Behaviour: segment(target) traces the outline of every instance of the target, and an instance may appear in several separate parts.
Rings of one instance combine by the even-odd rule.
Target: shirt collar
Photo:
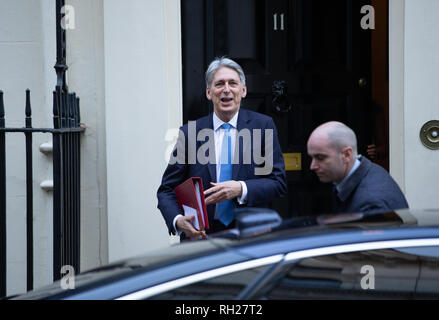
[[[213,127],[214,131],[215,131],[222,126],[221,125],[226,122],[224,122],[220,119],[219,119],[215,113],[214,111],[213,114]],[[237,122],[239,111],[240,110],[238,110],[232,119],[228,122],[233,128],[237,128]]]
[[[362,156],[357,156],[353,166],[350,171],[348,175],[338,184],[336,184],[334,183],[338,191],[340,192],[343,186],[350,176],[357,170],[361,163],[359,159]]]

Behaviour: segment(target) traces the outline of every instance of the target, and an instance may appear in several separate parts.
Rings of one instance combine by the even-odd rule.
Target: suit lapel
[[[370,168],[371,167],[370,162],[367,158],[361,157],[360,159],[361,163],[360,165],[355,172],[353,172],[351,176],[349,176],[342,187],[342,190],[338,193],[338,197],[341,201],[345,202],[361,182],[364,177],[368,172]]]
[[[197,128],[197,135],[200,130],[205,129],[212,129],[213,131],[213,113],[210,113],[208,116],[200,120],[199,124]],[[216,174],[216,166],[215,162],[213,163],[208,163],[207,165],[210,176],[212,182],[216,182],[217,181]],[[197,152],[202,143],[201,141],[197,141]],[[213,157],[214,159],[216,158],[215,154],[214,153]],[[213,152],[215,153],[215,149]]]
[[[241,161],[242,163],[244,158],[243,155],[243,148],[246,147],[250,147],[248,146],[243,146],[243,143],[239,143],[239,137],[238,135],[241,129],[250,129],[249,123],[250,119],[249,119],[247,111],[244,109],[240,109],[239,112],[237,124],[237,132],[235,144],[234,162],[237,164],[233,164],[232,175],[232,180],[237,180],[237,178],[239,171],[241,167]]]

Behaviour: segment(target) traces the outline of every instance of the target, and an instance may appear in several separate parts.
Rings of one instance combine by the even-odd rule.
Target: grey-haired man
[[[206,71],[206,97],[213,102],[214,113],[195,121],[196,137],[202,130],[211,129],[214,140],[214,163],[202,164],[197,158],[195,163],[188,162],[188,147],[184,148],[185,154],[183,163],[179,162],[169,164],[163,176],[162,183],[157,192],[158,200],[158,206],[166,222],[170,233],[175,234],[183,233],[185,237],[192,238],[197,237],[201,234],[192,226],[192,217],[185,217],[179,208],[175,196],[174,188],[190,177],[201,177],[204,184],[209,223],[211,227],[208,232],[214,232],[233,227],[234,223],[234,207],[239,206],[267,206],[275,198],[284,196],[286,192],[286,178],[283,158],[277,136],[277,132],[273,121],[270,117],[244,109],[240,109],[241,101],[247,94],[244,71],[234,60],[224,57],[213,60]],[[261,146],[260,153],[270,159],[271,171],[259,175],[257,168],[261,168],[261,163],[253,156],[249,162],[245,162],[245,147],[254,156],[255,146]],[[188,133],[188,123],[180,128],[185,146],[195,142],[187,140],[192,138]],[[223,162],[224,147],[230,144],[229,155],[233,160],[233,165],[228,165]],[[240,131],[261,133],[256,135],[250,134],[251,141],[243,143]],[[196,141],[196,154],[208,141]],[[228,218],[223,219],[223,211],[228,214]],[[174,157],[178,151],[176,147],[173,153]]]

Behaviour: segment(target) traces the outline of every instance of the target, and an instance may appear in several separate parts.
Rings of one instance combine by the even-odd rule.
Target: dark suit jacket
[[[286,177],[283,157],[279,143],[274,122],[270,117],[240,108],[237,123],[237,130],[249,129],[252,143],[243,145],[242,139],[239,144],[239,163],[233,165],[232,180],[242,181],[246,183],[248,193],[246,206],[253,207],[268,206],[273,199],[284,196],[286,192]],[[163,176],[162,181],[157,193],[158,201],[158,206],[166,222],[170,233],[174,233],[173,222],[175,216],[182,213],[176,200],[174,188],[190,177],[201,177],[205,190],[210,188],[210,182],[217,182],[215,162],[202,165],[197,160],[195,164],[189,164],[188,157],[188,151],[191,141],[188,141],[188,123],[180,128],[180,135],[179,140],[183,139],[185,153],[184,160],[173,164],[168,164]],[[273,129],[273,169],[269,175],[255,175],[255,168],[260,167],[255,162],[253,157],[253,129],[262,129],[261,142],[262,150],[265,150],[265,129]],[[213,113],[196,121],[196,134],[203,129],[213,129]],[[213,224],[215,209],[215,205],[207,206],[209,223]],[[243,163],[243,152],[252,152],[251,163]],[[196,146],[197,151],[208,139],[204,141],[197,141]],[[178,155],[176,147],[173,153],[174,157]],[[238,151],[235,147],[235,160]],[[238,205],[236,200],[234,205]]]
[[[379,166],[373,163],[365,157],[360,158],[361,163],[357,170],[350,176],[343,185],[340,191],[334,199],[334,211],[337,213],[346,212],[365,212],[392,211],[397,209],[408,208],[408,204],[400,188],[386,170]]]

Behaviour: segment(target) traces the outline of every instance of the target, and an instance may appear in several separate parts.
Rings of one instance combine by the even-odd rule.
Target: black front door
[[[365,154],[367,144],[371,143],[373,113],[370,107],[370,31],[362,28],[360,22],[364,16],[360,9],[371,1],[364,0],[339,0],[335,1],[319,0],[183,0],[182,5],[183,49],[183,87],[184,123],[210,113],[212,107],[205,97],[204,73],[209,63],[217,56],[227,55],[242,66],[246,75],[248,94],[241,107],[267,114],[273,118],[278,130],[281,147],[286,159],[289,196],[276,202],[273,206],[285,217],[312,214],[328,211],[330,206],[330,185],[321,184],[309,168],[310,161],[306,151],[306,143],[311,131],[321,123],[332,120],[343,121],[357,133],[359,153]]]

